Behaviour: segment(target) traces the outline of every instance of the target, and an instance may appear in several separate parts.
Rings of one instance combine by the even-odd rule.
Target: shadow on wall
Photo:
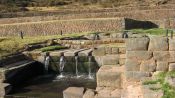
[[[126,30],[133,29],[146,29],[157,28],[160,27],[156,24],[150,21],[143,21],[137,20],[126,18],[125,19],[125,28]]]

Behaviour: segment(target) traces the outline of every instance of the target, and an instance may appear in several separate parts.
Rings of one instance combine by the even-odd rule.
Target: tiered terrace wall
[[[174,19],[170,19],[168,18],[173,18],[175,16],[174,9],[164,9],[144,10],[135,10],[125,11],[121,12],[116,9],[106,9],[105,11],[101,10],[94,11],[90,12],[90,11],[74,14],[65,14],[49,16],[26,17],[20,18],[12,18],[10,19],[6,18],[0,19],[0,30],[1,36],[12,36],[16,35],[20,32],[22,31],[27,35],[33,36],[38,35],[51,35],[60,34],[61,30],[65,33],[85,32],[102,31],[111,31],[124,29],[126,27],[124,27],[126,23],[124,18],[115,18],[118,17],[122,17],[136,19],[142,21],[147,21],[161,28],[173,28],[174,26]],[[133,24],[129,24],[127,26],[129,25],[129,27],[133,26]],[[106,11],[110,10],[109,11],[109,12]]]
[[[122,18],[109,18],[107,19],[101,18],[99,19],[88,19],[68,20],[69,21],[65,20],[50,21],[36,22],[22,23],[10,24],[0,25],[0,36],[17,36],[21,31],[24,32],[24,35],[28,35],[32,36],[39,35],[55,35],[60,34],[61,30],[64,33],[70,33],[85,32],[108,31],[112,31],[119,30],[124,28],[123,23],[124,23],[124,19]]]

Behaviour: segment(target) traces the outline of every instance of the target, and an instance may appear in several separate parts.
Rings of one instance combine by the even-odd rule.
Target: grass
[[[126,30],[127,31],[135,32],[140,34],[144,34],[157,35],[165,35],[166,34],[166,30],[161,28],[155,28],[151,29],[138,29]]]
[[[44,52],[56,50],[66,49],[68,47],[60,46],[47,46],[49,47],[45,47],[38,50],[42,50],[40,51]]]
[[[168,83],[165,82],[165,78],[168,77],[175,77],[175,71],[170,71],[172,72],[162,72],[160,73],[156,76],[157,80],[147,81],[146,80],[143,84],[145,85],[154,84],[160,83],[161,84],[161,88],[160,89],[164,92],[164,96],[161,98],[175,98],[175,88],[171,87]],[[151,89],[154,90],[156,89]]]
[[[143,85],[156,84],[159,82],[156,80],[146,80],[148,81],[144,81],[143,84]]]
[[[61,36],[61,35],[45,36],[41,36],[25,37],[24,35],[24,39],[22,39],[19,37],[0,37],[0,57],[4,55],[6,55],[17,52],[18,51],[21,49],[27,44],[35,43],[44,41],[50,39],[56,38],[71,37],[77,37],[91,33],[92,32],[85,32],[81,33],[67,34],[65,34]]]

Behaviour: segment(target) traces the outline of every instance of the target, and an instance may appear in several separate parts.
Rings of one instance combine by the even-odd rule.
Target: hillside
[[[53,7],[66,9],[75,8],[77,9],[82,8],[107,8],[123,6],[156,6],[166,4],[171,4],[175,2],[172,0],[1,0],[0,3],[0,12],[3,13],[15,12],[24,11],[30,11],[30,8],[35,7],[33,8],[37,9],[37,7]]]

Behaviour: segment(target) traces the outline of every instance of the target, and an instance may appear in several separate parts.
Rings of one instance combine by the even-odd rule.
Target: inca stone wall
[[[144,37],[146,38],[138,38],[128,39],[126,43],[126,50],[127,50],[126,54],[126,58],[127,58],[125,63],[126,73],[126,79],[130,80],[131,81],[138,81],[145,77],[149,77],[150,76],[152,72],[159,71],[170,71],[175,70],[175,39],[171,39],[164,37],[152,37],[148,38]]]
[[[55,21],[39,22],[21,23],[12,24],[0,25],[0,36],[17,36],[21,31],[24,32],[24,35],[28,35],[32,36],[39,35],[53,35],[60,34],[61,30],[64,33],[72,33],[85,32],[89,32],[106,31],[111,31],[120,30],[124,28],[123,25],[124,19],[122,18],[112,18],[104,19],[106,18],[101,18],[99,19],[90,19],[68,20],[69,21],[63,20],[62,21],[60,20]]]

